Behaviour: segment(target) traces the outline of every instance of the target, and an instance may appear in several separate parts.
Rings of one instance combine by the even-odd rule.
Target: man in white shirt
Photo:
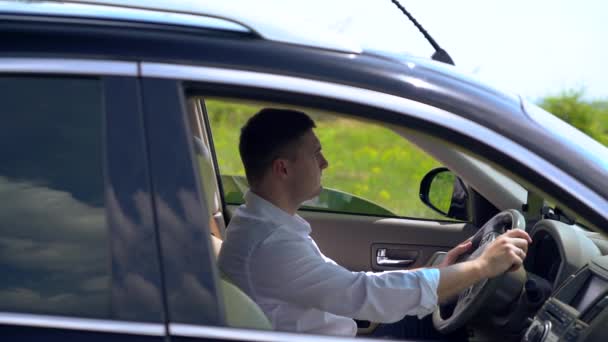
[[[397,322],[407,315],[424,316],[434,311],[438,303],[457,294],[482,279],[496,276],[521,265],[531,241],[529,236],[521,230],[511,230],[498,238],[475,260],[453,264],[456,259],[472,245],[467,241],[450,251],[441,267],[377,273],[348,271],[323,255],[310,235],[311,226],[296,213],[302,203],[318,195],[321,190],[321,173],[329,165],[321,150],[321,144],[313,132],[314,122],[304,113],[290,110],[264,109],[250,119],[242,129],[239,147],[251,190],[245,196],[246,204],[240,207],[230,222],[219,257],[219,266],[222,272],[260,306],[276,330],[334,335],[355,336],[357,329],[354,319],[385,323]]]

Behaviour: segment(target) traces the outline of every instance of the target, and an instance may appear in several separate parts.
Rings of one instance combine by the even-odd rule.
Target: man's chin
[[[302,205],[306,205],[314,207],[321,205],[321,203],[319,203],[319,196],[322,191],[322,187],[321,187],[314,193],[310,195],[308,199],[303,202],[302,201]]]
[[[323,189],[323,188],[321,185],[316,191],[312,193],[306,201],[314,201],[318,198],[321,193]]]

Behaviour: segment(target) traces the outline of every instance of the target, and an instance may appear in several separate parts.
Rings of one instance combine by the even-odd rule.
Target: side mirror
[[[462,180],[452,173],[449,169],[442,167],[431,170],[423,177],[420,187],[420,199],[425,205],[444,216],[463,221],[468,221],[468,209],[467,207],[469,195],[467,189]]]

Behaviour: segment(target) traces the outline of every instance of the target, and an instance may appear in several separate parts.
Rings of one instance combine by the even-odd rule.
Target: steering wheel
[[[480,309],[488,303],[488,299],[496,292],[504,275],[489,279],[485,279],[469,287],[459,294],[458,298],[445,305],[439,305],[433,314],[432,318],[435,328],[442,333],[449,333],[461,327],[478,313]],[[473,252],[465,254],[458,259],[457,262],[472,260],[481,255],[488,245],[500,235],[510,229],[520,229],[525,230],[525,220],[522,214],[516,210],[511,209],[500,212],[484,224],[471,239],[473,244],[472,248]],[[520,272],[524,274],[519,277],[525,278],[525,271],[522,267],[514,272]]]

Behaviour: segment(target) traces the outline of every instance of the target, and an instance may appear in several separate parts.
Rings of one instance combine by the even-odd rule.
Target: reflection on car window
[[[389,129],[375,124],[339,115],[328,114],[306,109],[299,109],[310,115],[318,125],[315,131],[323,146],[323,152],[330,165],[323,173],[323,191],[319,197],[305,203],[303,209],[369,215],[410,217],[428,219],[446,219],[424,205],[419,198],[420,181],[427,172],[441,164]],[[240,129],[249,118],[262,108],[271,106],[215,99],[205,99],[209,119],[221,175],[225,202],[229,204],[243,204],[242,193],[248,189],[243,167],[239,157],[238,144]]]
[[[70,315],[101,318],[109,316],[109,285],[110,263],[104,211],[101,136],[102,121],[101,88],[98,80],[18,77],[0,77],[0,96],[2,123],[0,127],[0,242],[0,263],[3,274],[0,280],[0,310],[32,313]]]

